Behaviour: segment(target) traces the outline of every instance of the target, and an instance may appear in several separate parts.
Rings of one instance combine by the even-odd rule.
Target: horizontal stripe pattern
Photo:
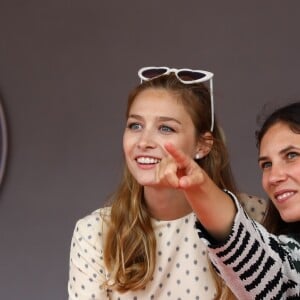
[[[196,222],[196,229],[200,238],[208,245],[210,259],[220,275],[235,294],[237,298],[245,300],[250,299],[300,299],[300,235],[289,236],[285,235],[276,236],[268,233],[264,227],[250,218],[239,203],[237,199],[232,193],[228,192],[232,197],[236,204],[238,211],[236,215],[231,233],[223,243],[216,243],[205,230],[199,221]]]

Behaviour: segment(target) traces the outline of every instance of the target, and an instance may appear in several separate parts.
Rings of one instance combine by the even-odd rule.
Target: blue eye
[[[140,130],[142,127],[142,125],[136,122],[132,122],[134,123],[130,123],[127,125],[127,129],[128,128],[134,131]]]
[[[161,131],[165,133],[169,133],[174,132],[176,131],[174,129],[170,127],[165,125],[161,125],[159,129]]]
[[[270,162],[264,162],[260,163],[260,168],[263,170],[271,167],[272,165],[272,163]]]
[[[299,154],[295,152],[289,152],[288,154],[287,152],[287,157],[288,159],[292,159],[299,156]]]

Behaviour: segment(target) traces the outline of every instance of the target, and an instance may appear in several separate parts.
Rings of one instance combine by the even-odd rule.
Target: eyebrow
[[[173,121],[181,125],[182,123],[178,120],[174,118],[170,117],[163,116],[159,116],[158,118],[157,116],[157,120],[163,122],[169,121]],[[142,120],[143,118],[142,116],[134,114],[132,114],[127,117],[129,118],[135,118],[139,120]]]
[[[288,152],[289,151],[293,150],[297,150],[300,151],[300,148],[292,145],[290,145],[286,147],[279,151],[279,154],[282,155]],[[258,158],[258,162],[267,160],[269,158],[266,156],[262,156]]]

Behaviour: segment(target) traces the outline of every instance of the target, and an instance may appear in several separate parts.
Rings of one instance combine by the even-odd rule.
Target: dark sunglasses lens
[[[177,74],[180,79],[187,81],[198,80],[206,76],[204,73],[199,72],[195,72],[186,70],[181,70],[183,71],[179,71]]]
[[[166,73],[167,71],[167,69],[165,68],[159,68],[155,69],[148,69],[143,71],[142,75],[146,78],[150,79],[161,76],[162,75]]]

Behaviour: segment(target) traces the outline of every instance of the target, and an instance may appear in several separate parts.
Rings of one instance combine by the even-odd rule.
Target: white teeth
[[[160,162],[160,160],[155,158],[147,157],[138,157],[137,160],[138,163],[145,164],[155,164]]]
[[[294,194],[294,192],[286,192],[282,194],[277,196],[278,201],[279,200],[283,200],[283,199],[288,197]]]

